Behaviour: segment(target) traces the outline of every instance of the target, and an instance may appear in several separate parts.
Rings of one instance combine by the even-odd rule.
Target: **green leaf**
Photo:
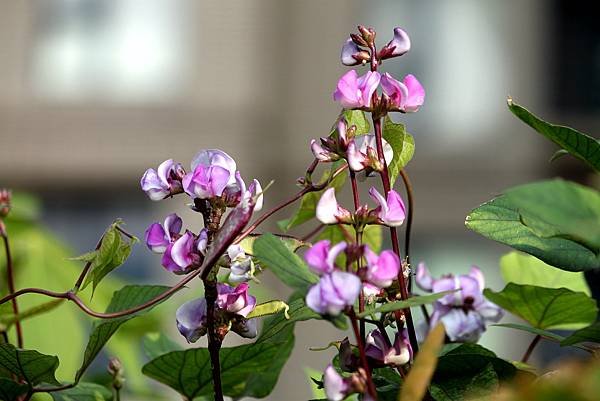
[[[407,308],[429,304],[433,303],[440,298],[455,291],[447,291],[438,293],[421,296],[413,296],[406,300],[402,301],[397,301],[386,303],[381,306],[365,310],[365,311],[356,315],[360,318],[366,317],[372,314],[377,313],[385,313]]]
[[[557,269],[547,264],[533,256],[514,251],[501,257],[500,262],[500,267],[503,279],[507,283],[537,285],[542,287],[553,288],[563,287],[576,292],[583,292],[590,296],[590,290],[585,280],[583,272],[571,272]]]
[[[600,171],[600,141],[588,135],[569,127],[552,124],[542,120],[523,107],[515,103],[509,97],[508,106],[512,113],[535,130],[546,137],[571,154],[583,161],[596,171]]]
[[[585,342],[589,342],[600,343],[600,322],[596,322],[591,325],[576,331],[562,341],[560,342],[561,346],[572,345]]]
[[[284,283],[295,290],[305,293],[311,285],[315,284],[318,280],[317,276],[311,273],[306,265],[299,256],[291,251],[282,240],[271,234],[267,233],[262,235],[255,241],[253,249],[253,255],[258,259],[262,266],[269,269]]]
[[[106,343],[122,324],[139,315],[147,312],[152,308],[148,308],[135,314],[113,319],[102,320],[96,323],[91,334],[84,354],[84,358],[81,366],[76,375],[75,381],[79,381],[85,371],[101,350]],[[106,310],[107,314],[128,309],[142,304],[146,302],[169,289],[171,287],[159,286],[144,286],[130,285],[124,287],[115,293],[111,301]]]
[[[597,268],[600,264],[600,257],[590,249],[571,239],[558,236],[548,236],[537,228],[528,226],[524,221],[531,224],[533,219],[530,214],[526,220],[523,219],[523,211],[516,206],[507,195],[502,195],[486,203],[475,209],[467,216],[465,224],[470,229],[488,238],[510,246],[518,250],[532,255],[553,266],[570,271],[582,271]]]
[[[331,181],[327,187],[320,191],[310,192],[306,194],[302,197],[299,209],[288,219],[277,222],[280,229],[285,232],[310,220],[316,217],[315,216],[316,206],[324,191],[329,188],[335,188],[337,192],[343,185],[346,179],[347,172],[342,172]],[[325,172],[319,182],[325,182],[344,161],[339,161],[334,163],[333,162],[331,169]]]
[[[298,239],[294,237],[286,235],[279,235],[273,234],[277,237],[280,238],[289,249],[293,252],[295,252],[299,249],[305,246],[308,246],[309,244]],[[243,239],[239,244],[242,248],[246,254],[253,255],[253,249],[254,243],[258,237],[259,238],[261,234],[250,234]]]
[[[92,295],[98,285],[102,280],[108,274],[123,264],[130,254],[132,246],[139,241],[136,237],[131,239],[125,236],[118,230],[118,226],[123,223],[121,220],[117,220],[107,229],[102,238],[100,246],[98,250],[92,251],[71,259],[80,261],[91,262],[91,268],[81,288],[84,289],[92,282],[93,288]]]
[[[484,296],[494,303],[525,320],[535,328],[544,329],[556,329],[568,327],[572,324],[589,324],[595,321],[598,311],[595,301],[583,293],[574,292],[565,288],[548,288],[529,285],[521,285],[510,283],[500,292],[495,292],[488,289],[484,291]]]
[[[220,352],[222,385],[225,395],[233,398],[250,397],[262,398],[267,396],[272,390],[278,379],[280,372],[292,349],[294,341],[292,324],[267,339],[258,338],[257,343],[228,348],[222,348]],[[182,351],[175,351],[162,355],[145,365],[142,372],[146,375],[172,388],[189,399],[213,394],[209,352],[204,347]],[[269,333],[274,318],[266,321],[263,331]]]
[[[414,138],[407,132],[404,125],[395,123],[386,115],[383,126],[383,131],[382,136],[391,146],[394,153],[393,158],[389,166],[390,180],[392,187],[400,172],[409,162],[413,158],[415,147]]]
[[[4,326],[7,328],[18,321],[22,321],[51,311],[57,307],[66,300],[63,299],[55,299],[44,303],[27,309],[19,312],[19,314],[15,315],[12,313],[5,315],[0,315],[0,326]]]
[[[58,392],[53,392],[49,394],[52,396],[53,401],[109,401],[113,400],[112,391],[103,386],[93,383],[87,383],[81,382],[76,387]]]
[[[288,304],[282,301],[278,300],[273,300],[267,302],[256,305],[254,309],[249,313],[247,317],[248,319],[253,318],[261,317],[276,314],[282,312],[287,319],[289,319],[289,310],[290,308]]]
[[[524,331],[535,335],[539,335],[542,337],[550,340],[559,342],[563,340],[565,337],[559,335],[549,331],[533,327],[520,324],[510,323],[503,324],[495,324],[491,326],[509,328]]]
[[[491,351],[477,344],[464,343],[459,345],[455,344],[447,344],[440,354],[436,371],[433,378],[430,390],[433,397],[439,401],[468,399],[470,395],[481,397],[489,394],[497,388],[499,381],[511,380],[518,370],[509,362],[499,358]]]
[[[343,110],[343,115],[346,120],[348,128],[353,125],[356,126],[356,135],[361,135],[369,133],[370,129],[370,124],[368,119],[364,111],[358,110]],[[332,128],[335,130],[337,127]]]
[[[19,396],[26,394],[29,388],[26,384],[16,382],[7,378],[0,377],[0,400],[6,401],[10,401],[17,400]]]
[[[142,346],[145,353],[150,359],[154,359],[158,357],[163,354],[173,351],[177,351],[182,349],[182,347],[174,341],[162,333],[156,332],[152,333],[149,333],[143,337],[142,342]]]
[[[0,372],[7,374],[13,374],[27,383],[33,386],[43,382],[59,385],[55,376],[55,372],[59,364],[58,358],[54,356],[45,355],[33,350],[24,350],[15,348],[12,344],[5,343],[0,345]]]
[[[515,205],[521,216],[523,223],[535,231],[537,235],[546,238],[558,237],[572,240],[588,248],[596,254],[600,253],[600,191],[574,183],[558,179],[556,180],[538,182],[524,185],[508,190],[506,194],[511,204]]]

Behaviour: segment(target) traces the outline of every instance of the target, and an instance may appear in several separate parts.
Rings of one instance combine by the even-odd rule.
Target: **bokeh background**
[[[584,182],[586,178],[579,164],[567,158],[548,164],[555,147],[510,115],[505,102],[509,95],[541,116],[594,133],[600,124],[600,27],[595,3],[563,0],[329,1],[234,0],[230,1],[153,0],[26,0],[0,2],[0,185],[36,194],[43,202],[42,221],[79,253],[92,248],[104,228],[116,217],[123,217],[131,231],[141,237],[148,224],[175,210],[190,219],[198,218],[186,209],[182,197],[154,204],[138,188],[142,171],[170,157],[187,164],[199,148],[222,148],[235,158],[245,177],[257,177],[264,183],[275,180],[265,199],[268,208],[295,191],[295,181],[312,159],[308,144],[311,138],[326,135],[340,110],[330,95],[345,68],[338,62],[341,44],[358,23],[375,27],[381,44],[386,43],[397,25],[409,32],[414,47],[406,56],[384,63],[384,69],[396,75],[415,74],[428,91],[424,107],[417,114],[393,116],[404,123],[416,139],[416,156],[407,169],[414,184],[416,200],[413,260],[425,260],[434,272],[466,272],[472,263],[485,270],[492,287],[502,288],[497,259],[509,249],[484,239],[463,227],[468,211],[512,185],[559,175]],[[304,371],[306,367],[322,370],[333,353],[307,351],[308,347],[325,345],[339,333],[324,323],[298,325],[296,349],[270,400],[304,400],[311,397]],[[117,275],[130,282],[173,282],[150,252],[140,245]],[[491,328],[484,338],[484,345],[494,344],[506,358],[519,358],[529,337],[516,335],[507,345],[505,329]],[[275,295],[285,296],[285,290],[267,278]],[[174,331],[173,321],[167,320],[155,330]]]

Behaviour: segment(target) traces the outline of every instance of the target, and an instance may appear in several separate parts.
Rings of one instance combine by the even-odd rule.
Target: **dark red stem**
[[[3,231],[2,235],[5,249],[6,258],[7,276],[9,295],[15,294],[14,271],[8,236],[5,229],[1,231]],[[17,336],[17,344],[19,348],[23,348],[23,336],[22,327],[20,321],[17,319],[15,323],[16,332]],[[14,315],[18,318],[19,312],[18,304],[15,296],[11,300]]]

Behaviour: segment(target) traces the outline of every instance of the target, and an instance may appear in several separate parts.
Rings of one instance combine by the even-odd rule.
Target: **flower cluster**
[[[384,59],[400,56],[410,51],[410,40],[406,32],[399,28],[394,28],[394,38],[385,46],[376,53],[374,45],[374,33],[363,32],[362,36],[353,35],[347,40],[342,49],[341,58],[343,64],[350,66],[371,62],[371,70],[361,76],[354,70],[350,70],[340,78],[333,96],[334,100],[339,102],[344,108],[351,109],[397,111],[405,113],[418,111],[424,102],[425,94],[424,88],[416,78],[410,74],[404,77],[402,81],[397,80],[389,73],[380,74],[376,69],[377,65]],[[377,88],[381,85],[382,93],[380,97],[377,93]]]
[[[387,249],[378,255],[371,251],[366,245],[358,246],[341,242],[331,247],[330,240],[321,240],[313,245],[305,254],[305,259],[311,270],[320,276],[320,281],[309,289],[306,299],[307,305],[313,310],[320,314],[333,316],[338,315],[344,310],[354,304],[362,290],[367,295],[379,294],[383,288],[389,287],[400,271],[400,258],[393,252]],[[336,259],[344,251],[349,264],[364,257],[367,261],[366,266],[354,272],[342,270],[336,263]]]
[[[259,182],[255,180],[247,187],[240,174],[236,169],[236,163],[227,153],[216,149],[201,150],[191,161],[191,173],[186,173],[182,165],[170,159],[160,164],[157,170],[150,168],[143,175],[141,179],[141,187],[150,199],[157,201],[176,194],[184,192],[194,199],[210,200],[212,202],[229,207],[234,207],[244,198],[259,195],[254,210],[260,210],[262,206],[262,189]]]
[[[217,287],[218,294],[216,303],[215,318],[218,327],[220,326],[223,333],[233,331],[245,338],[254,338],[257,334],[257,324],[256,319],[246,319],[249,313],[253,310],[256,305],[256,298],[248,294],[248,283],[242,283],[235,287],[219,283]],[[187,302],[180,306],[176,313],[176,318],[178,330],[186,339],[190,343],[194,342],[207,333],[207,304],[205,298],[199,298]]]
[[[499,321],[503,315],[503,310],[491,302],[485,299],[483,292],[485,286],[484,277],[480,269],[474,266],[470,270],[469,274],[456,276],[449,274],[437,279],[432,278],[425,264],[421,263],[417,266],[416,281],[417,285],[424,290],[435,293],[449,291],[453,291],[434,302],[434,311],[431,317],[430,327],[434,327],[439,321],[443,322],[447,334],[451,341],[462,342],[476,342],[486,328],[486,323]]]
[[[370,196],[378,205],[375,209],[370,209],[365,205],[360,208],[353,214],[337,202],[334,188],[330,188],[325,191],[318,202],[316,209],[316,216],[319,221],[324,224],[380,224],[392,227],[396,227],[402,225],[406,216],[406,209],[403,201],[399,194],[393,189],[388,192],[386,197],[379,193],[375,187],[371,187],[369,191]]]

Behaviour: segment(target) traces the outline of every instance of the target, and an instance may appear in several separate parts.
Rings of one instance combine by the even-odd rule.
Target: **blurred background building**
[[[138,187],[142,171],[170,157],[185,163],[201,148],[222,148],[234,157],[245,176],[276,182],[267,195],[267,208],[290,194],[311,158],[309,139],[327,134],[340,109],[331,97],[337,79],[346,69],[338,62],[341,44],[358,23],[375,27],[382,44],[390,38],[394,26],[401,26],[410,33],[413,49],[404,57],[385,63],[384,68],[399,76],[413,72],[428,90],[425,105],[417,114],[393,116],[406,124],[416,141],[416,156],[407,169],[415,186],[416,204],[413,260],[426,260],[434,272],[465,272],[472,263],[483,267],[495,287],[501,287],[497,258],[508,250],[463,228],[467,212],[511,185],[560,174],[582,179],[580,170],[567,158],[548,165],[554,147],[514,118],[505,106],[507,95],[546,118],[594,133],[600,124],[600,28],[595,4],[562,0],[346,1],[325,1],[62,0],[0,1],[0,185],[40,194],[45,206],[44,220],[79,252],[93,247],[102,228],[118,216],[127,220],[130,230],[141,236],[147,225],[175,208],[188,217],[181,198],[160,203],[149,202]],[[299,325],[297,347],[271,399],[304,400],[310,397],[302,367],[323,369],[331,354],[305,351],[308,346],[325,346],[336,333],[323,323],[316,332],[310,325]],[[155,281],[169,278],[152,255],[140,246],[121,275]],[[524,337],[522,346],[511,344],[503,355],[517,359],[526,345]],[[490,329],[485,339],[488,344],[503,338],[503,329]]]

